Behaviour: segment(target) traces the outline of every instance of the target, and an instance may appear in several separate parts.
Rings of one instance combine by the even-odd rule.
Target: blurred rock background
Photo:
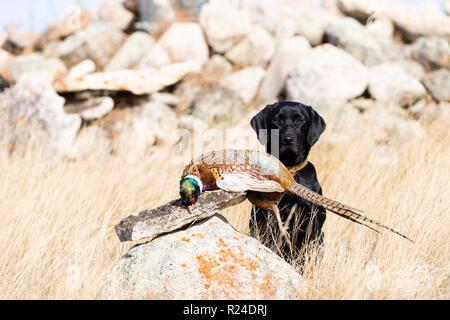
[[[105,0],[97,7],[70,6],[66,19],[52,23],[39,33],[10,23],[0,33],[0,135],[7,144],[2,147],[10,153],[17,152],[31,141],[45,147],[49,155],[77,159],[94,151],[112,155],[123,147],[128,155],[140,156],[160,145],[173,146],[180,140],[178,128],[189,130],[201,128],[248,128],[250,117],[267,104],[283,99],[295,100],[313,106],[327,120],[327,130],[323,139],[331,143],[337,139],[352,139],[361,135],[369,135],[375,145],[402,143],[414,138],[426,139],[425,123],[431,123],[438,118],[450,119],[450,32],[449,1],[445,1],[444,10],[431,2],[413,6],[399,1],[324,0],[320,3],[310,0]]]

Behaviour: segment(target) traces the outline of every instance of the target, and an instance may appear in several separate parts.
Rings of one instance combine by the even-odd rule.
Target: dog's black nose
[[[290,135],[287,135],[282,137],[282,144],[288,145],[293,144],[294,140],[294,137]]]

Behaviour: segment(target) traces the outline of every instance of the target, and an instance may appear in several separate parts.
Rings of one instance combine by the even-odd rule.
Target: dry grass
[[[314,262],[314,252],[308,255],[311,259],[305,263],[304,277],[309,288],[301,298],[312,299],[448,299],[449,249],[449,145],[448,122],[428,128],[429,137],[426,141],[415,142],[399,147],[388,147],[384,162],[377,162],[376,149],[362,137],[356,141],[344,141],[331,145],[320,141],[313,149],[310,159],[315,165],[326,196],[366,210],[368,216],[394,228],[415,240],[414,245],[394,234],[383,231],[381,235],[329,213],[325,225],[325,242],[323,258]],[[117,156],[93,156],[84,160],[53,163],[42,160],[35,152],[10,158],[2,153],[0,160],[2,183],[0,187],[0,299],[94,299],[103,274],[133,243],[120,244],[112,226],[126,216],[137,211],[155,206],[177,197],[178,180],[183,164],[171,164],[169,151],[161,149],[136,163]],[[227,210],[225,214],[237,229],[246,233],[250,206],[246,203]],[[420,276],[421,265],[434,266],[433,277],[428,270]],[[416,269],[416,276],[408,273],[411,268]]]

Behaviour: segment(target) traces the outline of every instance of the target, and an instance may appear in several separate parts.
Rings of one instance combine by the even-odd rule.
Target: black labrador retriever
[[[266,146],[266,152],[276,156],[294,175],[296,181],[306,187],[322,195],[322,190],[317,178],[314,166],[307,159],[311,147],[316,143],[326,126],[324,119],[311,107],[297,102],[287,101],[283,101],[267,106],[251,119],[251,127],[256,131],[259,141]],[[250,221],[250,234],[286,259],[295,259],[303,246],[314,239],[320,246],[323,241],[322,227],[325,221],[325,211],[324,207],[318,207],[303,199],[293,195],[284,194],[278,205],[283,222],[288,226],[292,244],[291,248],[279,235],[278,226],[271,214],[262,209],[253,208]]]

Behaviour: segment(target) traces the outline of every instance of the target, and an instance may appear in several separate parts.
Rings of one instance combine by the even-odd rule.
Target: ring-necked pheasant
[[[206,153],[195,159],[184,169],[180,183],[180,194],[184,203],[193,206],[201,192],[221,189],[230,192],[242,192],[247,191],[247,197],[249,201],[258,207],[265,209],[275,214],[281,232],[290,244],[288,233],[281,220],[277,205],[282,196],[283,192],[294,194],[347,219],[365,226],[377,232],[378,231],[362,222],[367,222],[386,229],[411,241],[410,239],[398,232],[378,222],[361,215],[362,211],[322,196],[297,183],[289,170],[276,158],[264,152],[252,150],[236,150],[228,149]]]

